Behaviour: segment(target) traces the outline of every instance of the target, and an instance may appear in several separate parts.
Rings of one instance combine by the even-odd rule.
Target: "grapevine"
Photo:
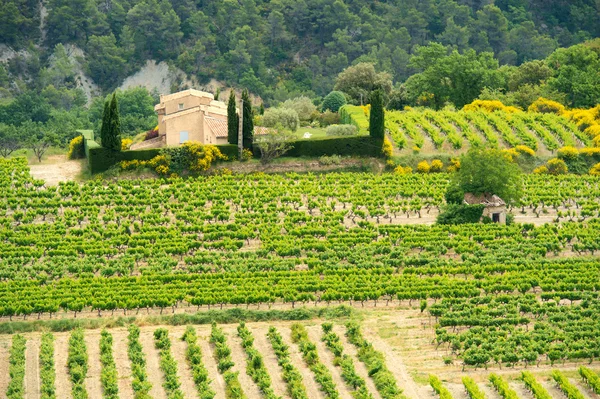
[[[314,343],[310,341],[305,327],[301,324],[296,323],[292,325],[292,339],[294,343],[298,344],[304,360],[307,365],[314,374],[326,398],[335,399],[339,398],[339,394],[330,372],[324,364],[320,362],[316,347]]]
[[[67,365],[72,384],[72,391],[73,399],[88,399],[88,394],[85,385],[85,381],[88,369],[88,361],[87,348],[85,343],[83,330],[77,329],[72,332],[69,341]]]
[[[226,387],[226,398],[231,399],[245,399],[247,397],[243,391],[238,379],[238,373],[230,370],[235,365],[231,358],[231,349],[228,347],[226,338],[222,330],[213,323],[211,331],[210,342],[215,346],[215,357],[218,363],[218,369],[225,379]]]
[[[552,377],[556,382],[558,386],[563,392],[568,399],[585,399],[583,395],[579,391],[576,387],[571,384],[568,380],[561,372],[557,370],[552,370]]]
[[[538,383],[534,376],[530,372],[522,371],[521,378],[524,382],[527,387],[532,393],[535,399],[552,399],[552,397],[542,385]]]
[[[154,331],[155,346],[159,350],[160,356],[160,368],[163,373],[164,381],[162,385],[166,392],[168,399],[183,399],[183,393],[180,389],[180,385],[179,378],[177,374],[177,363],[171,353],[171,343],[169,337],[168,330],[164,328],[159,328]]]
[[[451,394],[448,390],[448,389],[444,387],[438,377],[433,375],[429,375],[429,382],[434,391],[439,395],[440,399],[453,399],[452,395]]]
[[[25,390],[24,380],[25,376],[25,361],[26,339],[21,335],[17,334],[12,337],[12,344],[10,349],[9,364],[9,369],[8,371],[11,378],[6,393],[8,399],[20,399],[24,398]]]
[[[56,399],[55,386],[55,380],[56,376],[54,358],[54,336],[50,333],[45,333],[41,335],[40,356],[39,360],[40,370],[40,395],[41,399]]]
[[[257,384],[265,398],[270,399],[280,399],[274,392],[271,386],[271,379],[265,366],[262,356],[254,346],[254,339],[252,334],[243,321],[237,328],[239,337],[242,339],[242,346],[247,356],[247,363],[246,367],[247,373],[253,380]]]
[[[188,362],[192,371],[192,375],[199,394],[199,399],[213,399],[216,394],[210,386],[210,381],[208,377],[208,372],[202,360],[202,352],[200,347],[197,343],[197,338],[196,331],[193,326],[188,326],[182,338],[187,344],[186,355],[186,359]]]
[[[475,381],[470,377],[465,376],[462,379],[463,384],[465,387],[466,392],[470,399],[486,399],[485,395],[484,394],[477,385]]]
[[[288,346],[284,343],[282,338],[278,331],[274,327],[270,327],[267,336],[275,352],[279,366],[283,369],[283,378],[287,385],[287,391],[292,399],[308,399],[301,375],[291,361]]]
[[[146,361],[142,346],[139,340],[140,334],[140,328],[133,324],[128,327],[128,356],[132,366],[132,378],[133,376],[132,386],[136,399],[151,399],[149,392],[152,386],[148,378],[146,371]]]
[[[333,325],[330,323],[325,323],[322,325],[323,333],[323,340],[328,348],[334,355],[334,364],[342,369],[342,377],[346,383],[352,390],[352,394],[355,399],[373,399],[373,397],[368,390],[364,379],[357,374],[351,357],[343,353],[343,346],[338,335],[332,329]]]
[[[100,375],[103,392],[103,397],[111,399],[119,399],[118,390],[118,375],[112,351],[113,347],[113,339],[111,334],[104,328],[101,333],[100,346],[100,361],[102,365],[101,375]]]

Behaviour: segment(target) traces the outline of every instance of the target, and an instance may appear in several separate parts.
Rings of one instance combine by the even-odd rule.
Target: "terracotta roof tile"
[[[209,128],[214,134],[217,137],[228,137],[228,126],[227,120],[223,119],[217,119],[212,117],[206,116],[205,120]]]

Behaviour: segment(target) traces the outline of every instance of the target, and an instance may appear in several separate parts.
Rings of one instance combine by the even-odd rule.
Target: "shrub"
[[[121,150],[123,151],[128,150],[131,145],[132,145],[133,141],[132,139],[128,138],[121,140]]]
[[[412,168],[409,166],[399,166],[394,169],[394,173],[400,175],[412,174]]]
[[[319,164],[327,166],[328,165],[338,165],[340,164],[342,159],[341,156],[337,155],[332,155],[330,156],[321,156],[319,159]]]
[[[443,164],[441,160],[437,159],[433,159],[430,166],[430,172],[441,172],[443,168]]]
[[[449,224],[453,225],[457,224],[474,223],[478,223],[481,219],[485,205],[475,205],[453,204],[448,204],[443,212],[438,215],[436,223],[441,224]]]
[[[489,112],[502,111],[510,113],[520,112],[519,108],[504,105],[503,103],[497,100],[476,100],[471,103],[464,106],[463,109],[465,111],[482,111]]]
[[[547,162],[547,166],[548,174],[556,175],[567,174],[568,172],[568,168],[564,160],[556,158],[553,158]]]
[[[579,150],[576,148],[572,146],[566,146],[561,148],[557,151],[557,155],[559,159],[567,160],[571,160],[577,158],[579,154]]]
[[[590,167],[589,174],[591,175],[600,176],[600,163],[596,163],[591,169]]]
[[[425,159],[417,164],[417,172],[422,173],[429,173],[431,168],[431,167],[427,161]]]
[[[291,131],[294,132],[299,128],[300,122],[298,114],[295,110],[291,109],[283,108],[271,108],[266,110],[263,116],[263,123],[265,127],[278,127],[278,126]]]
[[[561,104],[555,101],[550,100],[542,97],[540,97],[529,106],[528,110],[529,112],[550,113],[561,115],[565,112],[565,107]]]
[[[536,174],[546,174],[548,173],[548,169],[545,165],[541,165],[533,170],[533,173]]]
[[[71,140],[69,146],[69,151],[67,157],[69,160],[76,159],[80,159],[85,157],[85,152],[83,140],[83,136],[79,135]]]
[[[159,133],[158,126],[153,129],[146,132],[145,136],[144,141],[152,139],[158,137]]]
[[[311,120],[315,111],[316,111],[316,107],[311,100],[311,99],[305,96],[295,98],[286,100],[282,105],[282,108],[294,110],[298,115],[300,121],[306,122]]]
[[[386,159],[388,159],[392,157],[393,153],[393,147],[391,141],[386,137],[385,136],[383,143],[382,149],[382,153]]]
[[[327,111],[331,111],[337,113],[342,106],[346,104],[346,99],[343,93],[339,91],[331,91],[324,99],[321,108],[323,112]]]
[[[460,168],[460,160],[458,159],[451,159],[450,163],[447,167],[447,172],[452,173],[458,171]]]
[[[517,145],[515,148],[516,151],[519,155],[523,155],[531,157],[535,156],[535,151],[529,147],[525,145]]]
[[[351,136],[357,134],[357,130],[356,126],[347,124],[340,125],[338,124],[334,124],[328,126],[326,130],[326,136]]]
[[[322,127],[326,127],[334,124],[338,124],[341,122],[341,118],[339,114],[329,111],[325,111],[324,113],[320,114],[318,118],[319,124]]]

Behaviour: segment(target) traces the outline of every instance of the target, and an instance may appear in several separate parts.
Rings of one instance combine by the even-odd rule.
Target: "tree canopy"
[[[455,197],[457,191],[463,193],[471,193],[476,195],[487,194],[497,195],[507,203],[512,204],[516,204],[520,200],[522,193],[522,182],[521,171],[518,166],[500,150],[492,149],[473,148],[461,157],[460,166],[460,170],[453,175],[448,192],[454,192]]]

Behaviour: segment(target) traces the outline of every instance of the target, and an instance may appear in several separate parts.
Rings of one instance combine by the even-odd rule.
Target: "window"
[[[180,111],[184,109],[184,103],[179,103],[178,106],[178,110]]]
[[[181,144],[187,141],[188,141],[189,135],[187,131],[181,131],[179,135],[180,139],[179,138],[179,143]]]

